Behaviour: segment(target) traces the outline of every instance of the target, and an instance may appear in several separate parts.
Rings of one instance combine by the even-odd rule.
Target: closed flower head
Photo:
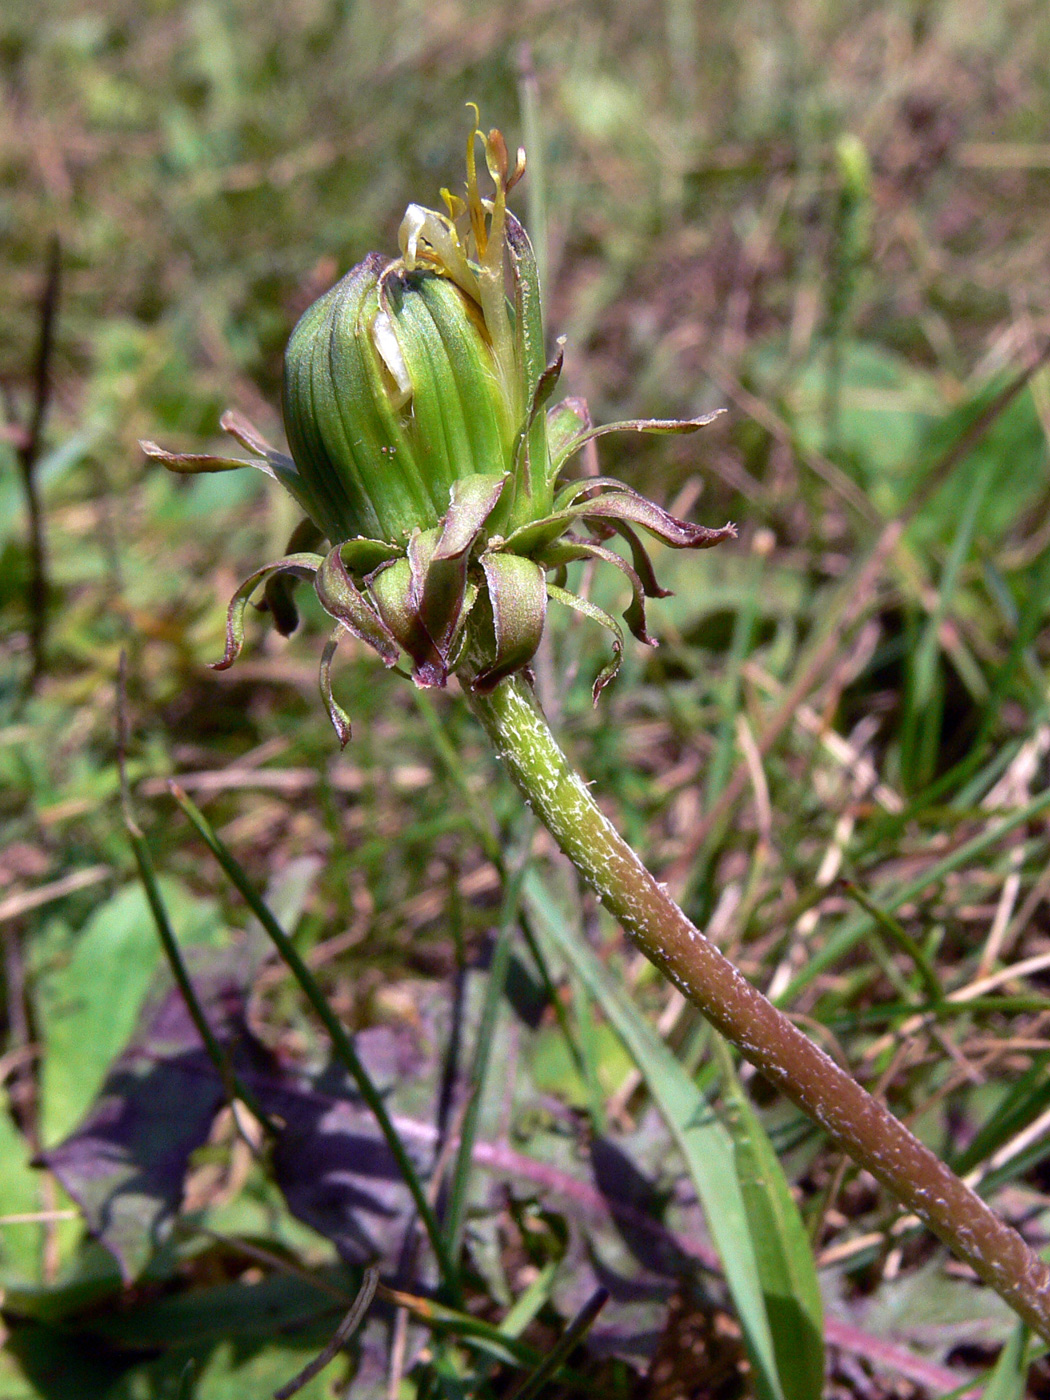
[[[678,520],[617,481],[590,477],[562,483],[563,471],[586,441],[609,431],[691,432],[709,420],[641,420],[595,428],[581,399],[547,407],[561,370],[561,353],[547,363],[536,262],[526,232],[507,207],[507,195],[525,171],[524,151],[511,164],[501,132],[481,133],[475,107],[462,196],[442,190],[444,212],[410,204],[401,224],[397,259],[370,254],[307,310],[291,335],[285,357],[284,415],[290,456],[270,446],[239,414],[225,414],[223,425],[255,459],[172,453],[145,442],[145,452],[176,471],[214,471],[255,464],[290,490],[306,515],[284,558],[262,568],[242,585],[229,606],[225,667],[240,651],[246,602],[261,585],[279,630],[295,628],[294,583],[308,578],[337,625],[321,660],[321,689],[342,742],[349,737],[349,719],[331,696],[330,667],[337,643],[348,631],[373,647],[388,666],[405,654],[417,685],[442,685],[455,670],[475,689],[489,689],[533,660],[551,598],[606,626],[613,639],[613,657],[595,681],[596,697],[618,668],[623,631],[611,616],[565,589],[567,565],[581,559],[601,559],[620,570],[630,587],[627,627],[646,644],[645,597],[661,596],[638,527],[679,548],[707,547],[736,533],[731,525],[714,531]],[[481,146],[491,189],[482,193],[476,156]],[[605,546],[614,535],[626,542],[629,559]]]

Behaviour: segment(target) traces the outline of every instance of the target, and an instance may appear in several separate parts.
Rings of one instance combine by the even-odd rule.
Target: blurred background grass
[[[13,2],[0,14],[0,374],[7,411],[0,447],[0,865],[10,1127],[31,1151],[53,1143],[88,1105],[121,1037],[79,1074],[76,1046],[54,1031],[54,1000],[79,940],[132,880],[115,798],[114,713],[118,652],[128,649],[135,732],[130,764],[143,824],[197,931],[224,924],[226,893],[164,797],[164,776],[181,773],[260,885],[297,856],[325,858],[296,934],[326,974],[336,1007],[355,1027],[414,1014],[421,979],[443,979],[485,947],[498,883],[459,785],[490,793],[496,829],[518,810],[454,694],[426,704],[349,647],[338,681],[356,736],[341,760],[316,698],[317,615],[288,643],[259,626],[243,661],[221,678],[203,668],[220,653],[226,597],[246,573],[281,550],[295,516],[254,474],[180,481],[142,463],[138,437],[194,451],[215,444],[221,410],[234,405],[278,438],[281,355],[290,328],[309,301],[372,248],[392,253],[404,207],[459,183],[468,99],[516,144],[530,92],[537,120],[520,206],[545,257],[549,333],[567,335],[565,383],[601,420],[728,410],[701,438],[603,443],[602,467],[707,524],[741,523],[735,548],[659,561],[676,596],[652,608],[659,652],[633,650],[620,683],[589,710],[601,641],[575,622],[556,632],[538,681],[575,754],[627,834],[749,972],[810,1024],[948,1154],[993,1122],[999,1084],[1040,1068],[1045,1047],[1044,972],[1001,984],[1014,1000],[925,1025],[900,1047],[889,1035],[923,999],[917,945],[947,991],[1048,950],[1045,817],[1023,814],[1045,785],[1050,379],[1042,369],[1005,405],[995,398],[1042,350],[1050,330],[1050,11],[1030,3],[704,4],[499,3]],[[49,414],[35,470],[44,504],[49,609],[41,675],[32,692],[31,558],[17,462],[33,412],[33,369],[50,240],[62,248]],[[880,1230],[888,1205],[813,1143],[792,1163],[818,1244]],[[931,1256],[870,1247],[833,1288],[882,1299]],[[606,930],[604,946],[678,1047],[690,1047],[690,1018]],[[258,1014],[292,1054],[313,1046],[288,984],[270,975]],[[1016,1167],[1007,1206],[1041,1238],[1046,1171],[1036,1146]],[[70,1221],[16,1247],[52,1285],[76,1256],[80,1227]],[[529,1073],[577,1108],[594,1097],[552,1038]],[[910,944],[861,913],[837,879],[845,872],[899,916]],[[49,1208],[60,1198],[21,1168],[3,1209]],[[601,1074],[620,1114],[639,1109],[613,1045]],[[954,1343],[988,1361],[1001,1334],[974,1328]],[[458,768],[434,747],[434,713],[447,728]],[[937,858],[949,866],[932,886],[917,878]]]

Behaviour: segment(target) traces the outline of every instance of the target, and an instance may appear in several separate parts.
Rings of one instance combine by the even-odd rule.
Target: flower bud
[[[595,427],[581,399],[546,407],[561,371],[561,353],[547,365],[536,260],[526,232],[506,207],[506,196],[524,171],[524,151],[512,165],[501,133],[481,134],[477,110],[467,144],[465,199],[442,191],[447,214],[411,204],[399,230],[400,257],[392,261],[371,253],[304,313],[293,332],[285,356],[284,415],[291,456],[272,446],[238,413],[224,415],[222,424],[253,458],[172,452],[144,442],[146,454],[177,472],[224,471],[253,464],[288,489],[309,518],[292,537],[286,556],[258,570],[237,589],[228,609],[226,647],[218,668],[230,666],[242,646],[247,601],[259,587],[279,629],[287,634],[297,622],[291,590],[311,579],[319,602],[336,624],[321,658],[320,689],[342,743],[350,737],[350,721],[333,696],[331,670],[339,639],[348,633],[373,648],[387,667],[406,657],[418,686],[442,686],[453,672],[480,693],[531,665],[546,624],[548,599],[570,608],[608,630],[614,654],[593,682],[595,700],[619,668],[624,634],[616,618],[566,588],[568,567],[579,561],[607,563],[619,571],[631,591],[623,619],[637,640],[655,646],[646,626],[645,599],[664,597],[639,530],[677,549],[707,548],[735,535],[733,525],[712,529],[681,521],[613,478],[562,478],[580,448],[611,431],[693,432],[710,420],[636,420]],[[494,192],[486,196],[479,188],[475,146],[480,139]],[[630,558],[605,546],[618,536]]]
[[[449,279],[427,269],[411,272],[372,253],[305,313],[292,334],[285,356],[285,422],[292,456],[315,521],[333,545],[361,537],[403,545],[413,530],[434,528],[447,512],[454,482],[479,473],[505,475],[511,470],[516,431],[479,305]]]

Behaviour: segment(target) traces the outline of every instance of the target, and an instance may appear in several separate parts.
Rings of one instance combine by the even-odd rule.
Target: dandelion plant
[[[689,920],[610,824],[560,748],[533,692],[531,670],[551,602],[570,607],[608,630],[613,654],[594,680],[594,701],[616,674],[625,638],[619,621],[567,587],[569,564],[584,559],[617,568],[629,585],[627,630],[648,645],[646,601],[663,596],[642,536],[649,535],[676,549],[706,548],[732,540],[736,529],[690,524],[613,478],[570,475],[576,454],[591,439],[616,430],[693,433],[709,420],[640,420],[595,427],[582,399],[553,401],[561,372],[561,352],[548,364],[536,262],[526,231],[507,206],[507,196],[525,170],[524,151],[512,159],[499,131],[481,132],[475,108],[463,195],[442,191],[444,211],[410,205],[400,227],[398,257],[370,254],[307,310],[291,335],[285,358],[284,416],[290,453],[277,450],[238,414],[226,414],[222,425],[252,455],[248,458],[173,453],[145,442],[146,453],[179,473],[258,467],[288,490],[305,514],[284,556],[257,569],[232,597],[221,669],[231,665],[242,646],[246,604],[260,588],[277,629],[287,634],[297,625],[294,588],[309,581],[335,626],[322,654],[319,686],[341,744],[351,738],[351,720],[333,696],[330,671],[337,644],[348,633],[369,645],[390,668],[404,662],[417,687],[440,687],[456,676],[502,763],[558,844],[639,947],[758,1069],[905,1204],[1044,1338],[1050,1341],[1050,1273],[1015,1231],[756,989]],[[480,145],[492,189],[483,194],[476,158]]]

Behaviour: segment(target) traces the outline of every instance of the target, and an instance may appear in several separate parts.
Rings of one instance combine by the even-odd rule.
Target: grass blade
[[[171,971],[188,1011],[222,1083],[229,1103],[240,1099],[272,1137],[276,1131],[269,1117],[252,1091],[237,1074],[230,1058],[216,1038],[208,1022],[181,954],[156,877],[150,853],[141,832],[129,830],[132,849],[160,941]]]
[[[352,1337],[363,1322],[374,1297],[379,1280],[379,1270],[373,1267],[365,1271],[358,1293],[348,1313],[340,1324],[328,1345],[291,1380],[274,1392],[273,1400],[288,1400],[304,1387],[329,1364]]]
[[[430,1298],[379,1285],[378,1295],[395,1306],[406,1310],[417,1322],[438,1334],[451,1334],[461,1343],[472,1346],[501,1363],[536,1369],[543,1359],[543,1354],[536,1348],[502,1331],[500,1327],[469,1314],[444,1305]],[[582,1387],[588,1383],[581,1375],[565,1368],[561,1377],[566,1383]]]
[[[953,1168],[960,1174],[965,1174],[990,1157],[1003,1145],[1033,1122],[1050,1104],[1050,1081],[1046,1072],[1050,1058],[1045,1053],[1036,1057],[1029,1068],[1015,1083],[975,1135],[972,1141],[952,1162]]]
[[[929,999],[936,1006],[941,1006],[945,1001],[945,994],[935,968],[925,952],[897,920],[885,913],[852,881],[847,880],[842,883],[846,893],[875,921],[876,927],[886,935],[888,940],[907,955],[912,960]]]
[[[192,1359],[187,1361],[179,1377],[176,1395],[176,1400],[192,1400],[193,1387],[196,1376],[196,1366]]]
[[[543,1360],[512,1394],[511,1400],[531,1400],[581,1341],[608,1300],[609,1294],[605,1288],[599,1288],[582,1308]]]
[[[948,855],[932,864],[911,881],[899,886],[895,892],[877,890],[872,899],[885,916],[891,914],[926,889],[957,869],[965,867],[994,847],[1006,836],[1050,806],[1050,791],[1043,791],[1031,802],[1013,812],[1008,818],[960,845]],[[866,913],[845,920],[811,958],[776,1001],[780,1005],[789,1004],[806,986],[848,952],[876,925],[876,919]]]
[[[252,1091],[241,1081],[230,1058],[213,1033],[181,953],[157,879],[149,846],[133,812],[126,765],[128,726],[126,695],[127,661],[123,651],[120,658],[117,713],[117,751],[122,816],[133,854],[162,948],[185,1005],[219,1077],[231,1106],[238,1097],[273,1137],[275,1130],[272,1122]]]
[[[739,1082],[729,1048],[720,1036],[711,1036],[721,1076],[725,1105],[724,1119],[733,1139],[738,1177],[748,1216],[782,1388],[786,1400],[820,1400],[824,1375],[823,1310],[815,1262],[807,1232],[776,1153]]]
[[[754,1371],[757,1391],[768,1400],[787,1400],[780,1378],[758,1263],[736,1165],[733,1140],[690,1077],[588,945],[571,926],[536,873],[526,879],[525,900],[529,917],[541,940],[553,945],[589,990],[633,1058],[680,1149],[705,1212],[711,1236],[720,1256]]]
[[[1023,1400],[1027,1390],[1027,1378],[1029,1367],[1028,1353],[1029,1330],[1024,1323],[1018,1323],[999,1356],[983,1392],[982,1400]]]
[[[940,741],[943,715],[943,678],[940,674],[940,640],[963,565],[969,553],[982,504],[991,482],[996,463],[990,458],[971,485],[963,514],[946,562],[935,606],[927,620],[912,660],[901,744],[901,768],[910,789],[922,789],[932,778]]]
[[[257,918],[298,982],[307,999],[330,1036],[335,1053],[350,1075],[375,1118],[414,1201],[435,1253],[444,1282],[454,1297],[459,1298],[458,1273],[418,1174],[390,1117],[382,1098],[357,1053],[351,1038],[336,1017],[313,974],[250,881],[242,868],[197,807],[177,784],[170,783],[173,797]]]

